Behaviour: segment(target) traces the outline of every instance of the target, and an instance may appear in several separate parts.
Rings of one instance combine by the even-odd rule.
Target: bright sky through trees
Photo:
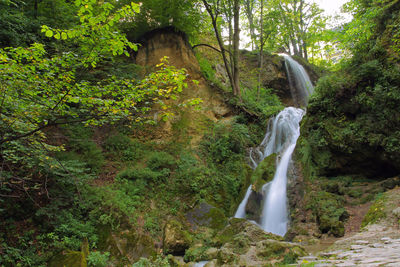
[[[330,15],[334,15],[336,13],[340,12],[340,9],[342,5],[349,1],[350,0],[333,0],[335,1],[329,0],[316,0],[315,2],[323,9],[325,10],[326,14]]]

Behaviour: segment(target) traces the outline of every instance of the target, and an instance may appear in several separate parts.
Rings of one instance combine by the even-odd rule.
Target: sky
[[[315,0],[315,1],[321,8],[325,10],[325,12],[329,15],[334,15],[335,12],[340,12],[340,7],[344,4],[350,0]]]
[[[351,18],[352,18],[350,14],[345,14],[341,13],[341,6],[346,3],[350,1],[351,0],[309,0],[306,2],[313,2],[317,3],[319,7],[323,9],[326,15],[333,16],[338,15],[340,14],[343,18],[342,20],[336,21],[331,21],[330,23],[331,27],[334,27],[343,23],[343,22],[347,22],[351,20]],[[240,48],[242,49],[247,47],[247,49],[248,49],[247,45],[250,43],[250,39],[247,35],[249,34],[242,31],[241,38]]]
[[[340,9],[342,5],[350,1],[348,0],[314,0],[320,7],[320,8],[324,9],[326,15],[328,15],[332,16],[337,15],[342,12],[340,10]],[[341,14],[344,18],[343,17],[343,21],[350,21],[351,19],[351,15],[347,14]]]

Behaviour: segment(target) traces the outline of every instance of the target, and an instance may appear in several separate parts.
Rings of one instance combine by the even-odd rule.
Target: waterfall
[[[303,66],[296,61],[291,57],[285,54],[278,54],[283,57],[284,57],[285,61],[286,70],[288,78],[292,96],[295,102],[299,106],[306,106],[308,101],[309,96],[312,94],[314,89],[311,81],[308,75]]]
[[[292,154],[295,148],[297,140],[300,135],[300,122],[305,112],[303,109],[292,107],[287,107],[276,116],[269,120],[266,134],[260,145],[256,148],[250,150],[250,164],[253,169],[265,158],[274,153],[278,154],[277,166],[273,180],[262,187],[264,195],[260,227],[264,230],[282,236],[286,234],[288,223],[288,219],[287,196],[286,192],[287,188],[287,173]],[[310,80],[303,67],[289,56],[285,55],[286,66],[291,87],[295,88],[297,93],[292,96],[304,96],[306,105],[309,95],[314,91]],[[252,191],[250,185],[243,200],[240,204],[235,215],[236,218],[246,218],[245,208]]]
[[[250,185],[247,190],[244,198],[241,203],[240,203],[238,208],[234,216],[236,218],[245,218],[246,213],[245,212],[245,208],[249,198],[252,191],[251,189],[251,185]]]
[[[274,130],[279,134],[269,140],[269,145],[281,149],[275,152],[279,153],[280,159],[278,162],[275,174],[273,179],[270,183],[269,188],[264,199],[261,221],[261,227],[266,231],[283,236],[287,232],[288,215],[286,191],[287,183],[287,172],[292,154],[296,145],[297,140],[300,134],[300,122],[304,114],[302,109],[292,107],[288,107],[281,112],[276,118],[280,118],[276,125]]]

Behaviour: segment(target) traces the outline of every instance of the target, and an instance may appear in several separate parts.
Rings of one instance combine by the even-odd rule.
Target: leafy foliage
[[[387,177],[398,173],[400,145],[399,141],[400,125],[398,107],[400,103],[400,80],[398,64],[392,64],[397,60],[391,56],[392,42],[391,37],[387,36],[381,38],[371,34],[368,39],[361,42],[357,45],[353,58],[338,72],[322,79],[317,83],[316,92],[309,104],[307,114],[303,123],[302,133],[310,145],[312,161],[320,174],[334,175],[340,172],[358,173],[371,177]],[[386,15],[375,18],[375,31],[385,32],[392,29],[392,24],[398,17]],[[381,7],[395,14],[399,14],[399,7],[389,2]],[[372,8],[376,5],[372,5],[368,8]]]
[[[173,1],[175,0],[152,0],[142,1],[136,0],[135,3],[140,3],[141,12],[135,16],[133,21],[123,22],[122,27],[131,40],[136,40],[145,33],[155,29],[170,26],[174,27],[176,29],[186,33],[193,40],[199,31],[199,21],[202,21],[202,15],[198,5],[197,1],[191,0]],[[124,0],[119,4],[129,3],[129,0]]]

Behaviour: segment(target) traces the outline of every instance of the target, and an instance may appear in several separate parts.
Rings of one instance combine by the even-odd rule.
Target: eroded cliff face
[[[225,103],[223,96],[211,85],[207,81],[202,74],[197,60],[185,34],[174,30],[173,28],[158,29],[148,33],[142,38],[141,45],[136,55],[136,64],[144,66],[145,71],[151,71],[159,63],[161,58],[167,56],[170,64],[178,68],[186,68],[189,80],[188,88],[181,93],[177,102],[180,103],[192,98],[199,98],[203,100],[198,110],[181,110],[176,112],[176,117],[171,121],[164,124],[157,136],[153,136],[153,138],[166,138],[176,134],[174,125],[184,128],[186,133],[191,137],[192,144],[200,140],[202,135],[202,130],[207,127],[207,121],[211,121],[226,120],[231,118],[233,114],[233,109],[229,105]],[[198,84],[189,81],[192,80],[197,80]],[[153,134],[157,135],[154,131]]]

